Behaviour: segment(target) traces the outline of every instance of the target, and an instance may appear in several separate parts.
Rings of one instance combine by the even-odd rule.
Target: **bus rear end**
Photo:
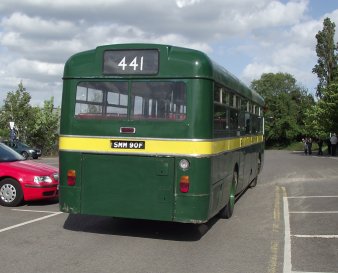
[[[62,196],[60,201],[61,209],[66,212],[99,215],[133,218],[165,220],[171,221],[173,217],[173,197],[174,173],[174,158],[160,158],[143,156],[121,155],[113,155],[93,153],[74,153],[61,156],[61,163],[68,160],[80,162],[77,165],[70,162],[65,164],[74,168],[67,170],[67,185],[61,185]],[[67,160],[62,160],[64,156]]]
[[[131,48],[126,45],[114,47],[102,47],[73,56],[67,63],[65,67],[62,106],[60,144],[60,208],[62,212],[131,218],[199,223],[207,221],[210,217],[210,180],[211,176],[210,141],[198,141],[202,139],[210,139],[212,108],[204,108],[204,112],[195,112],[193,108],[202,109],[204,104],[212,106],[210,93],[199,91],[212,90],[212,81],[194,78],[188,71],[196,71],[196,63],[188,64],[183,60],[171,67],[169,55],[175,56],[168,46],[147,48],[143,45],[138,45]],[[177,49],[176,55],[181,56],[183,52]]]

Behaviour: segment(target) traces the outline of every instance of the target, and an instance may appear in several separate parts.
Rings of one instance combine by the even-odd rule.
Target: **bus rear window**
[[[122,119],[127,117],[128,105],[128,82],[81,82],[77,87],[76,99],[75,112],[75,117],[82,119],[98,119],[107,118],[118,119]]]
[[[169,82],[171,81],[161,82],[157,81],[155,82],[83,82],[79,83],[77,87],[75,109],[75,117],[78,119],[120,119],[143,120],[151,119],[154,120],[186,120],[186,85],[182,82]]]
[[[131,119],[147,119],[170,120],[186,120],[186,85],[182,82],[133,82],[131,88],[132,107],[131,112]]]

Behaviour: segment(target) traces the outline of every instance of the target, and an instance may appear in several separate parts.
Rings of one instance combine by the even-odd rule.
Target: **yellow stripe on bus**
[[[201,156],[210,156],[219,154],[225,152],[239,149],[263,142],[263,135],[215,140],[203,140],[181,139],[177,140],[163,139],[121,138],[91,137],[71,136],[67,136],[60,136],[59,143],[59,147],[60,151],[86,152],[91,153],[101,153],[124,154],[139,154],[162,155],[178,155]],[[144,149],[118,148],[112,148],[112,140],[121,142],[144,142]]]

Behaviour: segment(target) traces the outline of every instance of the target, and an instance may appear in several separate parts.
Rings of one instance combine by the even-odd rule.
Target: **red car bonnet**
[[[27,160],[27,161],[8,162],[4,164],[1,164],[3,169],[11,170],[12,171],[16,170],[18,172],[35,175],[47,175],[53,173],[58,172],[58,168],[54,167],[48,165]]]

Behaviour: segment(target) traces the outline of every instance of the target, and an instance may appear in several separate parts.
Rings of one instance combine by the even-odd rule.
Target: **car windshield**
[[[5,145],[1,143],[0,144],[0,162],[9,162],[25,160],[20,154],[16,152],[12,149]]]
[[[18,148],[19,147],[27,149],[30,149],[30,147],[26,144],[19,142],[17,144]]]

